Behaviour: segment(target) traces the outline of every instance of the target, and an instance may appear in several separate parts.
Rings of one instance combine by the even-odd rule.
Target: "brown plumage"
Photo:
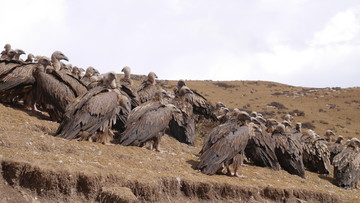
[[[303,151],[301,143],[297,139],[290,135],[285,133],[285,126],[282,124],[278,124],[272,134],[272,137],[275,141],[275,153],[279,162],[280,166],[285,170],[291,174],[294,174],[299,176],[303,178],[305,178],[305,173],[302,155]]]
[[[341,136],[339,136],[336,141],[335,143],[330,146],[329,145],[330,157],[330,162],[332,163],[335,156],[341,152],[345,147],[345,145],[341,142],[343,141],[343,137]]]
[[[143,81],[140,85],[137,90],[137,93],[139,97],[140,103],[144,103],[153,99],[155,95],[159,90],[160,89],[156,84],[156,80],[154,79],[158,78],[156,74],[154,72],[150,72],[148,75],[147,80]]]
[[[69,103],[73,102],[75,98],[86,93],[87,89],[85,85],[69,73],[59,71],[60,64],[59,61],[62,60],[68,60],[66,56],[60,52],[56,50],[53,54],[51,58],[52,66],[48,69],[47,74],[44,70],[38,69],[34,74],[36,81],[36,87],[37,103],[44,108],[43,109],[49,113],[51,118],[59,122],[62,120],[66,108]]]
[[[94,68],[90,66],[90,67],[87,68],[85,74],[81,79],[81,82],[87,86],[90,85],[91,81],[92,82],[94,81],[90,78],[96,74],[96,69],[94,69]]]
[[[302,145],[303,152],[302,157],[303,155],[303,161],[304,165],[307,170],[321,174],[330,174],[330,153],[327,144],[327,142],[322,139],[314,134],[312,133],[303,133],[305,134],[299,133],[297,133],[292,136],[299,138]]]
[[[130,67],[126,66],[120,71],[124,72],[124,76],[121,80],[120,78],[120,83],[119,88],[128,95],[131,100],[132,109],[138,106],[140,104],[140,100],[137,92],[133,87],[133,82],[131,78],[131,71]]]
[[[356,187],[358,180],[359,182],[360,176],[360,141],[356,138],[352,138],[345,148],[344,150],[334,157],[333,161],[334,169],[334,174],[335,184],[343,188],[352,188]]]
[[[181,114],[177,114],[170,122],[169,127],[170,131],[170,135],[177,139],[179,141],[185,143],[189,145],[194,146],[195,136],[195,121],[193,115],[193,107],[190,103],[185,100],[185,95],[188,94],[193,94],[191,90],[185,86],[180,89],[180,91],[178,97],[174,98],[171,103],[181,110]]]
[[[180,113],[180,110],[172,104],[164,104],[158,101],[150,101],[140,105],[131,111],[128,117],[125,131],[121,135],[119,142],[122,145],[128,146],[129,145],[138,146],[142,146],[149,141],[153,141],[153,147],[156,151],[160,151],[159,144],[160,140],[169,124],[174,114]]]
[[[113,134],[110,127],[116,122],[118,114],[126,118],[130,110],[130,105],[129,100],[125,97],[115,88],[114,88],[109,81],[108,85],[96,87],[90,90],[85,94],[79,97],[71,104],[67,107],[65,116],[57,131],[56,136],[68,139],[90,140],[106,144],[110,143],[113,137]],[[114,79],[116,77],[114,73],[113,75]]]
[[[9,56],[9,52],[11,51],[11,46],[10,44],[6,44],[4,47],[5,51],[4,49],[1,53],[0,60],[6,60],[6,61],[11,59],[13,56]]]
[[[210,101],[209,101],[203,96],[195,90],[191,89],[191,90],[193,93],[186,96],[186,100],[193,105],[193,109],[194,113],[205,117],[206,118],[210,118],[216,121],[217,119],[216,115],[214,113],[214,107],[211,103]],[[178,96],[179,90],[184,86],[186,86],[185,82],[183,80],[179,80],[178,83],[177,87],[174,88],[175,97],[176,96]]]
[[[250,137],[249,127],[245,123],[244,125],[245,120],[243,119],[244,115],[238,115],[238,120],[231,120],[224,124],[219,125],[212,130],[207,138],[204,142],[203,147],[200,153],[200,161],[198,167],[202,172],[209,175],[213,175],[223,167],[223,164],[228,170],[228,174],[231,174],[229,167],[230,164],[233,164],[234,170],[234,175],[237,176],[237,169],[240,164],[245,148]],[[250,116],[248,116],[247,122],[250,120]]]
[[[270,133],[267,133],[265,129],[267,127],[263,126],[259,127],[256,125],[252,124],[252,128],[253,132],[252,135],[249,140],[245,150],[246,157],[255,165],[258,166],[271,168],[274,170],[280,170],[281,168],[279,162],[275,153],[275,142],[272,137]]]

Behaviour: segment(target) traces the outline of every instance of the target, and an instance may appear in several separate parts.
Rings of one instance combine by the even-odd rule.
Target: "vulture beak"
[[[61,59],[68,61],[69,61],[68,57],[64,55],[63,55]]]

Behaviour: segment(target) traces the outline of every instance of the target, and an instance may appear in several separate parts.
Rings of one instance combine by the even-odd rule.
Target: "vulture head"
[[[349,143],[348,146],[348,147],[352,147],[357,150],[360,148],[360,140],[356,138],[352,138]]]
[[[86,69],[85,76],[90,77],[94,75],[95,71],[96,70],[92,67],[90,66]]]
[[[180,88],[186,85],[184,80],[179,80],[177,84],[178,88]]]
[[[158,78],[158,77],[154,72],[150,72],[148,75],[148,81],[152,83],[154,83],[156,78]]]
[[[25,61],[32,62],[33,62],[35,58],[35,56],[33,54],[29,53],[27,57],[27,60]]]
[[[51,66],[51,62],[50,58],[43,56],[37,56],[38,59],[37,62],[39,64],[36,68],[34,72],[34,76],[35,75],[40,72],[44,72],[47,66]]]
[[[117,87],[116,82],[116,73],[114,72],[109,72],[102,75],[101,79],[101,83],[104,87],[114,89]]]
[[[285,129],[286,129],[284,124],[279,123],[276,127],[274,131],[273,130],[273,134],[276,133],[282,134],[285,135]]]
[[[289,121],[287,120],[285,120],[281,123],[286,127],[292,128],[290,127],[292,127]]]
[[[56,59],[57,61],[64,60],[68,61],[68,59],[63,53],[59,51],[56,51],[52,54],[51,58],[52,60]]]
[[[130,78],[130,75],[131,71],[130,67],[126,66],[120,71],[124,73],[124,77],[126,78]]]
[[[339,135],[335,143],[341,144],[344,138],[342,138],[344,137],[340,135],[340,137]]]
[[[11,50],[11,45],[9,44],[5,44],[4,48],[7,53],[9,50]]]
[[[245,124],[249,122],[251,122],[251,118],[249,114],[245,111],[239,111],[237,115],[237,119],[242,123]]]
[[[224,107],[225,108],[226,107],[225,104],[221,103],[223,102],[218,101],[217,103],[216,101],[216,109],[221,109],[219,108]],[[180,82],[179,80],[178,84]]]
[[[179,96],[184,96],[186,94],[191,93],[189,94],[193,93],[191,89],[186,86],[184,86],[180,88],[179,92]]]

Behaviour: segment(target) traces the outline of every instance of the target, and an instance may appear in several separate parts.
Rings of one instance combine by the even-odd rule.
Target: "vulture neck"
[[[55,71],[59,71],[61,66],[60,61],[55,57],[57,56],[52,56],[51,58],[51,62],[53,66]]]

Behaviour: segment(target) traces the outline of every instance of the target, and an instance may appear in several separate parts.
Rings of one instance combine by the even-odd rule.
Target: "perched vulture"
[[[193,110],[195,114],[201,115],[205,117],[206,118],[210,118],[215,121],[218,119],[214,113],[214,106],[203,96],[196,91],[192,89],[190,90],[194,93],[193,94],[189,94],[186,96],[186,100],[193,105]],[[186,86],[185,82],[183,80],[179,80],[177,85],[174,89],[175,96],[178,96],[179,92],[180,89],[184,86]]]
[[[300,142],[302,145],[303,152],[302,157],[303,155],[303,161],[304,165],[307,170],[321,174],[326,174],[326,175],[330,174],[330,153],[327,144],[327,142],[316,136],[312,133],[306,133],[304,134],[298,133],[293,135],[293,136],[299,138],[300,136]]]
[[[237,172],[237,168],[242,164],[242,159],[244,155],[244,151],[250,137],[250,133],[249,128],[246,122],[250,120],[250,116],[245,112],[237,115],[237,120],[230,120],[226,123],[220,125],[216,127],[212,130],[207,138],[204,142],[203,147],[200,153],[200,161],[197,167],[205,174],[212,175],[221,170],[224,165],[227,170],[227,174],[230,175],[238,176]],[[234,174],[231,173],[229,168],[230,164],[233,164]]]
[[[162,104],[159,91],[154,97],[159,101],[149,101],[140,105],[131,111],[127,119],[126,127],[125,131],[121,135],[119,142],[120,144],[126,146],[132,145],[141,147],[145,145],[149,141],[153,141],[153,148],[157,151],[161,151],[159,147],[160,141],[165,131],[174,115],[180,113],[180,110],[172,104]]]
[[[10,44],[6,44],[4,47],[5,50],[1,52],[1,55],[0,60],[12,60],[10,59],[14,56],[11,56],[10,58],[9,53],[11,50],[11,46]]]
[[[51,59],[52,67],[48,68],[46,73],[44,70],[39,69],[33,74],[36,79],[36,89],[37,103],[47,112],[48,112],[51,118],[59,122],[61,121],[65,112],[67,105],[73,102],[75,98],[84,94],[88,91],[86,86],[79,80],[69,73],[59,71],[60,65],[60,60],[69,60],[64,54],[59,51],[55,51],[52,55]]]
[[[343,137],[341,136],[339,136],[334,144],[333,144],[329,147],[330,155],[330,162],[332,163],[335,156],[341,152],[342,152],[342,151],[345,147],[345,145],[341,142],[343,141]]]
[[[119,88],[128,95],[131,100],[131,102],[132,108],[133,108],[137,107],[140,103],[140,100],[136,90],[133,87],[133,82],[131,78],[131,71],[130,67],[126,66],[120,71],[124,72],[124,76],[121,80],[120,78],[120,84]]]
[[[360,177],[360,141],[356,138],[352,138],[346,147],[337,155],[333,158],[334,172],[335,184],[343,188],[352,188],[356,187]]]
[[[4,60],[0,62],[0,94],[1,102],[8,102],[13,103],[17,102],[21,100],[25,100],[26,95],[31,94],[32,89],[35,82],[35,78],[33,77],[33,73],[35,69],[40,64],[28,63],[13,60],[9,61],[4,61]],[[26,103],[28,102],[24,101]]]
[[[26,53],[24,51],[20,49],[16,49],[15,51],[16,53],[13,58],[15,61],[21,61],[20,56]]]
[[[156,93],[158,92],[160,88],[156,85],[156,80],[154,79],[158,78],[156,74],[154,72],[150,72],[148,75],[147,80],[143,81],[140,85],[137,90],[137,93],[139,97],[140,103],[144,103],[148,101],[150,101],[154,98]]]
[[[288,134],[286,134],[285,130],[285,126],[282,124],[278,124],[274,131],[272,133],[272,138],[274,139],[275,143],[275,153],[279,162],[281,167],[285,170],[291,174],[294,174],[299,176],[303,178],[305,178],[305,173],[302,154],[303,151],[302,146],[299,140]]]
[[[34,63],[35,56],[33,54],[29,53],[26,60],[24,61],[27,63]]]
[[[81,82],[87,86],[89,86],[93,80],[92,81],[91,77],[97,75],[97,73],[96,69],[90,66],[90,67],[87,68],[85,74],[81,79]]]
[[[77,98],[67,108],[63,119],[57,131],[56,136],[68,139],[88,140],[102,143],[109,144],[114,135],[111,130],[111,126],[115,123],[119,114],[124,116],[126,118],[130,110],[130,103],[127,97],[123,96],[116,87],[115,81],[116,77],[116,73],[110,73],[106,75],[106,79],[101,85],[90,90],[83,95]]]
[[[255,126],[250,130],[253,130],[252,136],[251,136],[245,149],[245,153],[247,158],[255,165],[258,166],[271,168],[274,170],[280,170],[281,168],[279,162],[275,153],[275,142],[271,136],[271,134],[266,132],[265,127],[266,126],[258,127],[256,125],[252,125]]]
[[[170,131],[170,135],[177,139],[179,141],[183,143],[185,143],[189,145],[194,146],[195,136],[195,121],[193,115],[193,107],[190,103],[185,100],[185,95],[188,94],[193,94],[191,90],[185,86],[184,86],[180,89],[179,93],[178,97],[177,97],[172,100],[172,104],[174,104],[181,112],[181,114],[176,114],[170,122],[169,127]]]

